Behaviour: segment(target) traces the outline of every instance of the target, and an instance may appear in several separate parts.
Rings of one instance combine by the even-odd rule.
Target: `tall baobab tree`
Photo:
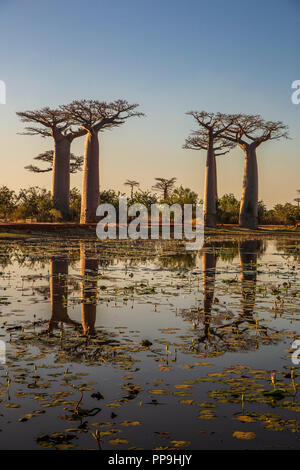
[[[31,126],[27,126],[23,134],[28,135],[39,135],[43,137],[52,137],[54,141],[53,172],[52,177],[52,195],[54,203],[56,209],[60,211],[65,218],[69,212],[70,173],[70,150],[72,141],[76,138],[82,136],[87,132],[83,129],[79,129],[73,130],[71,123],[67,120],[66,113],[61,109],[54,109],[45,107],[39,110],[19,112],[15,113],[20,117],[22,122],[31,124]]]
[[[81,216],[80,223],[96,222],[96,210],[99,204],[99,144],[98,135],[100,131],[120,126],[125,123],[128,118],[142,116],[145,114],[135,111],[139,104],[130,104],[125,100],[117,100],[110,103],[93,100],[77,100],[66,106],[60,107],[67,114],[70,121],[75,125],[81,126],[81,128],[86,134],[84,154],[82,195]]]
[[[35,165],[30,165],[23,167],[28,170],[35,173],[42,173],[49,172],[53,170],[54,155],[54,150],[49,150],[40,154],[33,159],[39,161],[50,164],[47,168],[41,168]],[[82,170],[83,157],[79,157],[74,155],[75,154],[70,153],[70,174],[73,174],[77,172]]]
[[[204,220],[205,226],[216,227],[216,212],[217,184],[216,155],[223,155],[229,152],[230,149],[234,147],[235,143],[227,141],[221,136],[223,132],[227,130],[233,121],[232,116],[219,113],[215,114],[204,111],[199,112],[195,111],[191,111],[186,113],[194,118],[200,127],[200,130],[194,131],[186,140],[183,148],[195,150],[206,150],[207,154],[205,174],[204,197],[203,201],[204,207]]]
[[[130,187],[131,197],[132,200],[133,196],[134,188],[139,187],[140,183],[134,180],[131,180],[127,179],[124,184],[125,185]]]
[[[288,138],[287,128],[289,128],[280,121],[275,122],[263,120],[260,115],[247,115],[241,114],[235,116],[234,123],[222,133],[222,137],[229,141],[238,145],[243,151],[245,156],[244,171],[239,220],[239,226],[247,228],[256,229],[258,225],[258,170],[256,150],[261,144],[270,140],[278,140],[281,138]]]
[[[169,179],[161,178],[156,178],[154,179],[158,182],[151,188],[158,191],[163,195],[163,199],[166,200],[168,197],[170,193],[170,192],[173,188],[177,179],[178,178],[174,177]]]

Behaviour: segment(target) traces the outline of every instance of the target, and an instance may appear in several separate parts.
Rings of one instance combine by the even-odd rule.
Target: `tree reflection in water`
[[[236,316],[231,312],[219,312],[219,299],[215,297],[216,271],[218,256],[218,244],[206,242],[203,247],[201,253],[203,284],[203,308],[192,311],[192,320],[197,328],[198,337],[196,349],[200,352],[209,350],[217,352],[250,350],[257,349],[260,344],[274,344],[278,342],[278,332],[268,327],[262,325],[254,318],[255,312],[256,287],[257,279],[257,258],[264,253],[266,246],[265,242],[261,240],[238,240],[236,244],[239,260],[240,268],[241,310]],[[238,280],[232,280],[236,287],[239,285]]]

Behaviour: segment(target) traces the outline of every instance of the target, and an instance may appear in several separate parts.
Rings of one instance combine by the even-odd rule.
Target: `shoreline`
[[[65,235],[69,238],[77,238],[81,236],[86,237],[97,238],[95,231],[97,223],[83,224],[71,222],[61,223],[51,223],[33,222],[31,223],[0,223],[0,239],[3,240],[25,239],[31,236],[36,238],[57,236],[61,235]],[[230,224],[226,225],[219,225],[215,228],[206,227],[205,231],[205,235],[210,236],[240,236],[244,235],[259,236],[278,236],[291,235],[300,238],[300,227],[276,225],[266,225],[260,226],[255,230],[242,228],[237,225]]]

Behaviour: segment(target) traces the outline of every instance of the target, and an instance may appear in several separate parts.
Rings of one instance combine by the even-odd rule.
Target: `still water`
[[[103,242],[87,240],[29,239],[25,241],[3,241],[0,250],[0,338],[6,348],[6,363],[0,365],[0,449],[7,449],[237,449],[276,449],[299,448],[300,384],[300,367],[292,362],[292,344],[300,335],[300,238],[281,236],[273,239],[209,237],[200,252],[187,253],[181,244],[174,242]]]

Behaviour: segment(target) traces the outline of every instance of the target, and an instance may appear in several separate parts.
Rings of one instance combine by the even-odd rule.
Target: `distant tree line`
[[[0,219],[10,221],[23,221],[28,219],[39,222],[61,222],[63,218],[61,212],[56,209],[51,192],[43,188],[35,186],[20,190],[16,192],[3,185],[0,189]],[[137,190],[130,190],[130,195],[128,199],[128,206],[137,203],[142,203],[149,209],[155,203],[178,204],[182,206],[186,204],[194,204],[202,202],[197,193],[188,188],[181,186],[175,187],[176,178],[165,180],[159,177],[160,188],[155,183],[152,190],[140,190],[138,181],[134,186]],[[267,209],[263,201],[258,201],[258,223],[268,225],[295,225],[300,223],[300,208],[298,204],[287,203],[283,204],[277,204],[271,209]],[[216,214],[220,224],[238,224],[240,211],[240,201],[232,194],[226,194],[216,200]],[[69,221],[80,222],[81,206],[81,193],[76,187],[70,190],[69,203]],[[101,203],[111,203],[118,211],[119,197],[125,195],[125,193],[111,189],[100,192]],[[162,181],[171,182],[168,186],[167,193]]]

